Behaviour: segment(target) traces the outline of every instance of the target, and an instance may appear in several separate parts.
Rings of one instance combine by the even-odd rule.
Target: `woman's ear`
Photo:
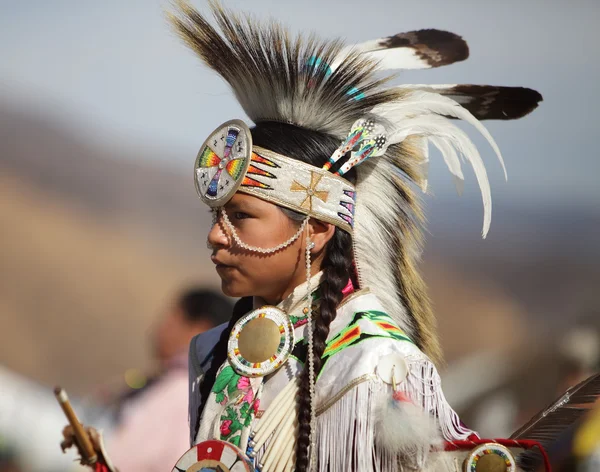
[[[309,219],[309,230],[310,240],[314,243],[313,254],[317,254],[321,252],[326,246],[329,241],[333,236],[335,232],[335,226],[329,223],[323,222],[313,218]]]

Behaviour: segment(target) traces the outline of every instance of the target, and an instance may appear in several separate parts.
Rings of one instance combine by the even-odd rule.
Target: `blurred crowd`
[[[231,314],[232,302],[218,293],[200,288],[191,288],[178,295],[153,327],[150,339],[156,370],[148,375],[133,369],[124,373],[122,385],[118,388],[101,386],[84,401],[72,398],[73,405],[82,422],[102,430],[107,449],[113,462],[121,472],[162,472],[171,470],[175,462],[189,447],[188,408],[188,348],[192,337],[227,321]],[[53,396],[51,388],[44,388],[7,371],[0,371],[0,381],[3,385],[0,400],[0,472],[66,471],[78,469],[75,451],[67,451],[66,456],[61,456],[59,436],[67,422]]]

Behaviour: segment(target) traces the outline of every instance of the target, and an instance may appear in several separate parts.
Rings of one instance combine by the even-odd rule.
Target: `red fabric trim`
[[[528,440],[495,439],[485,439],[473,438],[473,435],[466,440],[460,440],[445,442],[444,451],[452,451],[470,449],[482,444],[489,443],[497,443],[507,447],[517,447],[527,449],[538,447],[542,455],[546,472],[552,472],[550,462],[547,454],[542,445],[538,441]]]
[[[110,470],[105,464],[98,462],[97,461],[94,465],[94,472],[110,472]]]

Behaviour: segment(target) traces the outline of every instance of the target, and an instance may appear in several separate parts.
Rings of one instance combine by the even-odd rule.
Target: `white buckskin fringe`
[[[383,472],[412,471],[427,467],[427,457],[403,457],[399,453],[404,447],[400,444],[395,452],[378,445],[376,432],[379,409],[392,399],[392,387],[375,378],[358,384],[317,417],[317,439],[319,466],[319,471],[342,472],[357,470],[365,472]],[[461,424],[458,416],[447,402],[441,389],[441,381],[433,363],[427,359],[409,359],[409,373],[406,379],[397,386],[411,401],[425,412],[436,418],[441,434],[445,440],[465,439],[474,432]],[[439,438],[431,437],[431,450],[439,446]]]
[[[328,409],[317,417],[317,452],[320,471],[341,472],[352,470],[368,472],[394,472],[398,470],[396,457],[386,451],[378,450],[375,443],[375,406],[384,395],[388,388],[378,381],[367,381],[361,383],[348,392],[344,396]]]
[[[433,363],[426,358],[407,359],[409,367],[409,373],[406,379],[398,385],[398,389],[404,393],[417,405],[437,418],[443,438],[448,441],[466,439],[475,432],[467,428],[462,424],[458,415],[447,402],[441,386],[441,379]]]

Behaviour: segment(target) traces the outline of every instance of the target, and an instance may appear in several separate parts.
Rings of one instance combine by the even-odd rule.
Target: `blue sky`
[[[549,204],[557,201],[596,207],[600,201],[599,158],[597,147],[600,71],[599,34],[600,10],[596,0],[556,1],[551,0],[493,1],[441,0],[399,1],[371,0],[367,3],[354,0],[253,1],[229,0],[225,5],[253,12],[258,17],[272,16],[289,25],[293,31],[311,30],[327,37],[341,36],[353,43],[408,30],[433,27],[460,33],[470,44],[471,55],[468,61],[440,69],[405,73],[397,82],[418,83],[480,83],[530,86],[545,95],[541,107],[529,117],[515,122],[492,122],[487,125],[501,147],[508,167],[509,181],[504,184],[500,168],[489,148],[483,148],[494,195]],[[221,79],[203,67],[170,30],[163,13],[170,3],[158,0],[109,0],[17,1],[0,0],[0,100],[44,113],[93,141],[156,155],[164,155],[169,165],[189,166],[206,135],[223,121],[244,116]],[[453,191],[452,183],[440,159],[431,164],[432,191],[438,195]],[[478,192],[471,173],[467,173],[466,193]],[[195,0],[194,5],[206,10],[206,3]]]

